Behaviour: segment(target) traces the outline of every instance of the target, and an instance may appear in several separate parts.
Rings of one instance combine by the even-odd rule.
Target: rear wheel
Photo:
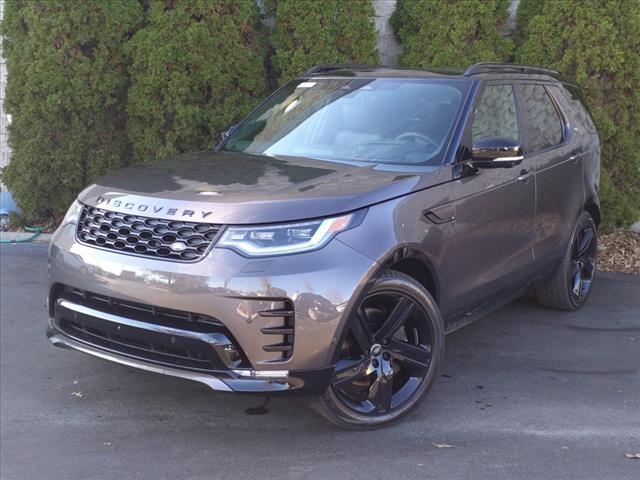
[[[543,306],[563,310],[576,310],[582,306],[590,294],[596,271],[597,243],[597,230],[594,220],[588,212],[583,212],[578,221],[573,234],[571,242],[554,275],[548,282],[537,288],[536,292],[539,303]]]
[[[331,421],[343,427],[358,428],[374,428],[395,420],[409,411],[424,397],[432,385],[443,362],[444,350],[444,331],[441,316],[437,306],[430,294],[417,282],[407,275],[389,270],[379,278],[358,303],[349,321],[348,332],[343,341],[332,382],[326,393],[312,404],[313,408]]]

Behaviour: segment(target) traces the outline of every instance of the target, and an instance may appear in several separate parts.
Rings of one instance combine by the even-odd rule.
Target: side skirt
[[[446,324],[445,334],[451,333],[493,312],[510,303],[514,300],[522,295],[526,290],[528,286],[524,286],[515,290],[511,290],[495,298],[491,301],[465,313],[455,313],[445,318],[445,326]]]

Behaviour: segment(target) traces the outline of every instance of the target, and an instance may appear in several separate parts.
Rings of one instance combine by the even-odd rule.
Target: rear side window
[[[525,116],[527,121],[529,144],[529,152],[535,152],[563,143],[563,123],[561,117],[543,85],[522,85],[522,96]]]
[[[487,137],[503,137],[518,140],[519,135],[515,101],[512,85],[490,85],[485,88],[476,110],[475,117],[472,126],[472,135],[474,144],[479,139]]]
[[[555,86],[553,86],[554,92],[559,91],[566,98],[579,123],[585,127],[588,132],[592,133],[596,133],[596,128],[584,104],[584,100],[578,89],[572,86],[567,86],[562,88]],[[558,96],[554,93],[556,97]]]

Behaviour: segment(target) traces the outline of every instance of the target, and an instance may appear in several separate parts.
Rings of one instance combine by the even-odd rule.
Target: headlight
[[[82,208],[82,204],[76,199],[71,205],[65,215],[61,223],[61,227],[70,224],[76,224],[81,212]]]
[[[364,211],[337,217],[291,224],[253,227],[246,227],[232,226],[228,227],[218,242],[217,246],[235,249],[244,255],[253,257],[260,256],[270,256],[304,252],[322,248],[336,234],[357,225],[362,218]]]

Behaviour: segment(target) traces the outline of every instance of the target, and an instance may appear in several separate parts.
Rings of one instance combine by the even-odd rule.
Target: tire
[[[8,231],[9,227],[9,215],[5,214],[0,214],[0,231]]]
[[[554,275],[544,284],[537,287],[536,294],[539,304],[545,307],[561,310],[572,311],[579,309],[586,301],[591,291],[596,271],[597,243],[597,228],[593,219],[589,213],[585,211],[579,217],[566,250]]]
[[[310,406],[321,415],[340,427],[360,430],[377,428],[393,422],[409,412],[427,395],[439,373],[444,359],[444,325],[438,306],[428,291],[414,279],[402,273],[387,269],[360,298],[349,319],[331,385],[323,395],[311,402]],[[371,350],[364,352],[368,344]]]

